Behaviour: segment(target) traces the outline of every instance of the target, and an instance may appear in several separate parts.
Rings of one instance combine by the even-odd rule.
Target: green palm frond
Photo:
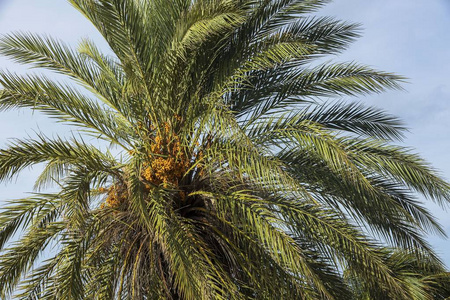
[[[7,149],[0,150],[0,179],[6,179],[16,175],[25,168],[39,163],[56,161],[77,166],[83,166],[88,170],[110,172],[111,175],[120,173],[120,171],[114,168],[117,163],[110,153],[104,153],[93,146],[85,143],[81,140],[73,139],[72,143],[60,139],[50,140],[42,136],[37,140],[28,140],[22,141],[18,140],[10,145]]]
[[[4,88],[0,96],[0,109],[29,108],[34,110],[41,111],[63,122],[76,125],[86,130],[92,130],[93,134],[97,135],[104,136],[110,141],[120,145],[124,144],[129,144],[129,139],[134,135],[129,129],[130,122],[121,115],[105,107],[100,105],[69,86],[63,86],[55,83],[47,79],[36,76],[22,77],[12,74],[0,73],[0,83]],[[119,136],[118,133],[122,132]]]

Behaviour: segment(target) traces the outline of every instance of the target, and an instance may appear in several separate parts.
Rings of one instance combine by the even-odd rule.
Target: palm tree
[[[1,71],[0,109],[30,108],[78,128],[71,138],[49,137],[40,132],[35,138],[15,141],[0,151],[0,181],[16,177],[24,168],[38,164],[46,166],[36,181],[36,191],[30,198],[10,200],[0,214],[0,290],[3,296],[21,299],[359,299],[431,299],[445,271],[440,261],[423,237],[427,233],[446,234],[416,196],[420,194],[445,206],[450,201],[450,186],[424,161],[410,150],[391,144],[402,137],[403,126],[399,120],[381,110],[333,99],[399,88],[403,78],[354,63],[320,63],[325,55],[341,53],[359,34],[358,26],[326,17],[308,16],[328,0],[70,0],[71,4],[93,23],[109,44],[111,54],[104,54],[89,40],[83,40],[76,50],[52,38],[19,32],[0,38],[0,53],[20,63],[62,74],[77,83],[57,82],[42,75],[21,76]],[[105,142],[95,147],[84,140],[90,135]],[[417,276],[404,273],[414,261]],[[54,184],[55,193],[44,189]]]

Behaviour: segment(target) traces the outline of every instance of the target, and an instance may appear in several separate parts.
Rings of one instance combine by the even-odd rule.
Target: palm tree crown
[[[70,0],[71,4],[93,23],[108,43],[112,54],[104,54],[89,40],[83,40],[76,50],[52,38],[26,33],[8,35],[0,38],[0,53],[20,63],[51,70],[72,78],[77,85],[58,82],[40,75],[21,76],[6,72],[0,72],[0,109],[31,108],[81,129],[71,139],[46,137],[42,132],[35,139],[17,140],[0,151],[0,181],[12,178],[26,167],[42,163],[46,166],[36,182],[36,192],[29,198],[12,200],[3,207],[0,218],[0,293],[20,299],[443,299],[450,289],[448,275],[423,236],[431,232],[445,235],[444,231],[416,198],[418,193],[445,206],[450,200],[450,187],[424,160],[410,151],[391,143],[401,138],[404,128],[398,119],[378,109],[331,99],[400,88],[401,77],[354,63],[319,63],[325,55],[341,53],[359,34],[358,26],[326,17],[308,16],[328,0]],[[107,142],[107,151],[83,141],[84,136],[91,135]],[[50,194],[38,190],[56,182],[58,190]],[[45,260],[38,257],[43,252],[51,256]]]

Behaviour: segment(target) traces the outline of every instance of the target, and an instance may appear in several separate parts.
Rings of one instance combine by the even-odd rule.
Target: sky
[[[450,35],[447,30],[450,26],[450,0],[380,0],[372,1],[350,0],[336,0],[317,13],[348,21],[362,24],[363,36],[341,55],[332,58],[335,62],[352,61],[366,64],[379,70],[397,73],[408,78],[408,83],[403,86],[406,91],[389,91],[382,94],[356,99],[364,103],[381,108],[401,118],[409,129],[403,144],[411,147],[440,171],[443,178],[450,179],[450,76],[448,72],[450,68]],[[83,38],[89,37],[106,50],[106,44],[90,23],[65,1],[57,0],[0,0],[0,35],[18,31],[30,32],[49,35],[61,39],[74,46]],[[63,135],[69,133],[70,128],[55,123],[44,116],[24,110],[9,112],[0,112],[0,149],[16,138],[25,138],[35,135],[36,131]],[[35,167],[7,184],[0,184],[0,201],[22,197],[32,190],[33,183],[41,168]],[[450,240],[433,236],[427,238],[450,268]],[[450,210],[444,211],[438,206],[427,201],[426,205],[438,218],[446,231],[450,236]],[[25,68],[0,57],[0,69],[24,74]]]

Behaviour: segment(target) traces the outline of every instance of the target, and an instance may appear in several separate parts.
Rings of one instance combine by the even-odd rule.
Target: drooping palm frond
[[[60,73],[78,85],[62,83],[40,75],[21,76],[0,71],[0,110],[27,108],[46,114],[60,122],[78,126],[71,139],[49,138],[41,132],[36,139],[17,140],[0,151],[0,180],[9,180],[31,165],[44,164],[44,170],[36,181],[36,189],[43,189],[56,182],[58,189],[52,193],[41,192],[24,199],[8,201],[0,215],[0,288],[1,298],[40,299],[441,299],[448,293],[448,274],[424,237],[431,232],[445,235],[444,230],[416,197],[421,194],[445,206],[450,200],[450,187],[431,166],[410,150],[391,144],[402,137],[405,129],[400,121],[382,110],[344,101],[328,101],[329,97],[354,96],[400,88],[402,77],[354,63],[315,63],[315,59],[343,51],[359,34],[359,26],[325,17],[317,18],[308,15],[329,1],[311,0],[188,0],[69,0],[71,4],[92,22],[107,42],[113,54],[105,54],[86,38],[74,49],[58,40],[27,33],[16,33],[0,38],[0,53],[20,63]],[[85,142],[86,133],[109,143],[103,149]]]
[[[424,256],[419,259],[413,254],[407,251],[403,250],[384,249],[384,260],[386,264],[390,266],[393,274],[400,281],[404,282],[403,290],[408,294],[411,299],[446,299],[450,294],[449,287],[449,274],[432,258]],[[346,279],[350,284],[354,290],[356,299],[391,299],[387,291],[382,289],[378,290],[374,290],[370,288],[363,282],[347,273]]]

